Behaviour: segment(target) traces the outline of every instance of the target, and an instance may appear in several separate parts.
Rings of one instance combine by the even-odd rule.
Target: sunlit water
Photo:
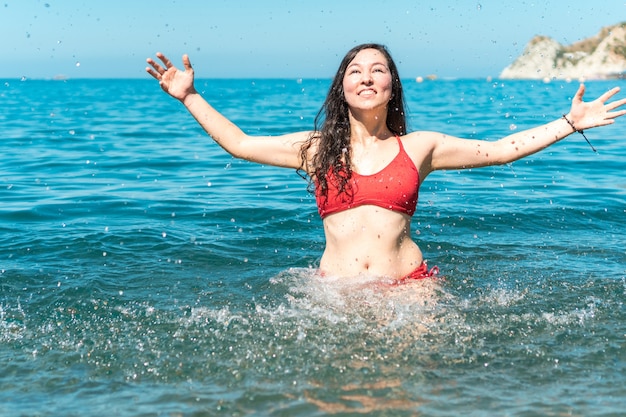
[[[431,264],[440,266],[442,279],[397,287],[321,278],[313,273],[325,242],[314,202],[297,173],[234,160],[208,139],[182,107],[148,80],[5,81],[0,88],[2,155],[0,159],[0,415],[265,415],[286,416],[345,415],[450,416],[621,415],[626,408],[626,167],[625,124],[587,132],[599,155],[577,134],[539,154],[507,166],[431,174],[422,187],[412,232]],[[440,130],[458,136],[492,139],[554,119],[567,111],[576,84],[473,80],[414,83],[405,81],[412,129]],[[310,129],[328,87],[328,80],[211,80],[198,83],[211,102],[249,133],[271,134]],[[590,98],[605,90],[616,83],[588,83]]]

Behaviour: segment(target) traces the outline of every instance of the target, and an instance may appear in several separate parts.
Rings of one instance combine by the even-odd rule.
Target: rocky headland
[[[553,79],[569,79],[582,80],[603,79],[626,78],[626,21],[613,26],[602,28],[597,35],[566,46],[547,36],[535,36],[526,46],[522,54],[510,65],[501,72],[500,78],[507,79],[542,79],[547,81]]]

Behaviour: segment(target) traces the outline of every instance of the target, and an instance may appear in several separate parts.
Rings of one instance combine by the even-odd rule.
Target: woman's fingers
[[[156,55],[162,62],[165,67],[164,69],[163,67],[163,72],[167,71],[169,68],[173,67],[173,65],[169,59],[163,54],[161,52],[157,52]]]
[[[585,92],[585,85],[581,83],[574,97],[573,101],[575,102],[579,102],[579,103],[583,101],[583,97]]]
[[[192,69],[192,68],[189,57],[187,54],[184,54],[182,58],[184,67],[186,71],[191,71]]]
[[[158,72],[158,66],[152,59],[148,58],[147,62],[150,66],[146,68],[146,72],[147,72],[153,77],[158,80],[159,80],[161,76],[160,72]]]
[[[157,78],[165,72],[165,69],[155,61],[151,58],[149,58],[145,61],[152,67],[147,67],[146,69],[148,73],[152,75],[153,77]]]
[[[151,58],[147,58],[147,62],[151,67],[146,68],[147,72],[156,77],[158,75],[163,75],[168,69],[173,67],[173,65],[169,59],[166,56],[159,52],[157,52],[156,55],[162,62],[162,65],[157,62]]]
[[[599,100],[605,103],[612,97],[617,94],[620,90],[620,88],[619,87],[615,87],[610,90],[606,92],[599,97]]]

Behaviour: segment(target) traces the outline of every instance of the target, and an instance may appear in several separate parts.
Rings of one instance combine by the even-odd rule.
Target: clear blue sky
[[[626,21],[626,0],[518,0],[509,2],[504,0],[315,0],[309,1],[287,0],[151,0],[3,0],[0,4],[0,78],[49,78],[59,75],[75,78],[95,78],[144,77],[145,58],[159,50],[171,56],[178,65],[182,53],[189,53],[199,78],[243,77],[287,77],[291,78],[332,77],[343,54],[355,44],[372,41],[386,44],[397,62],[402,76],[406,78],[435,74],[444,77],[478,77],[495,76],[519,54],[530,39],[537,34],[549,36],[566,45],[596,34],[603,27]]]

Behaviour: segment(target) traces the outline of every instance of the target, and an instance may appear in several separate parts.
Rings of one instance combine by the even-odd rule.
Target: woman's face
[[[387,60],[383,54],[375,49],[365,49],[357,53],[355,57],[348,65],[343,80],[343,85],[345,98],[348,105],[351,109],[369,110],[382,107],[386,107],[392,96],[392,79]]]

